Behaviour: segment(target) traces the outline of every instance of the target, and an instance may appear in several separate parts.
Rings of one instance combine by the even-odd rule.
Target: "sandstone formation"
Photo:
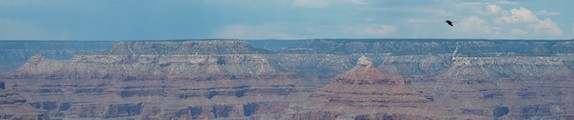
[[[251,46],[244,41],[234,40],[195,40],[191,41],[183,40],[181,41],[146,41],[124,42],[120,42],[113,45],[112,49],[108,50],[107,53],[112,54],[262,54],[271,53],[270,51],[261,49],[255,48]]]
[[[118,79],[131,80],[154,79],[207,79],[217,77],[241,78],[247,75],[259,75],[268,74],[271,76],[279,71],[275,69],[276,67],[261,54],[251,54],[254,53],[265,53],[266,51],[253,48],[249,46],[244,42],[238,41],[231,41],[215,40],[213,41],[186,41],[164,42],[122,42],[118,43],[107,53],[75,56],[70,60],[51,60],[39,55],[32,56],[29,60],[12,74],[14,78],[32,78],[55,79]],[[191,51],[197,51],[203,54],[197,54]],[[206,53],[211,53],[211,55],[202,55]],[[246,53],[240,54],[236,52]]]
[[[520,56],[516,57],[460,57],[453,59],[453,65],[441,76],[450,78],[454,77],[489,78],[502,78],[543,76],[552,76],[557,77],[572,76],[572,71],[565,65],[564,60],[560,57],[527,57]]]
[[[260,55],[167,55],[163,55],[146,54],[142,55],[81,55],[75,56],[72,60],[66,61],[50,60],[38,55],[31,57],[29,61],[13,73],[13,78],[32,78],[55,79],[115,79],[132,80],[155,79],[206,79],[210,77],[221,77],[236,78],[247,77],[244,75],[263,75],[267,74],[272,75],[279,72],[264,56]]]
[[[37,109],[45,110],[48,116],[53,119],[175,119],[214,119],[218,118],[235,119],[245,119],[249,118],[266,119],[278,118],[287,111],[288,106],[298,101],[302,101],[316,88],[313,82],[301,79],[297,74],[289,72],[283,72],[280,67],[271,63],[263,54],[251,54],[257,52],[242,51],[246,54],[198,54],[178,53],[180,49],[162,49],[165,54],[157,54],[156,51],[150,52],[118,53],[118,47],[113,47],[110,53],[76,55],[70,60],[56,60],[48,59],[39,55],[34,56],[25,64],[17,70],[3,75],[7,82],[16,86],[19,92],[26,96],[28,104]],[[220,48],[238,49],[234,46],[246,45],[242,42],[214,41],[201,41],[179,42],[174,43],[211,44],[216,46],[214,50],[221,50]],[[145,48],[164,45],[162,42],[141,43],[137,42],[128,49]],[[192,49],[194,46],[184,46],[183,49]]]
[[[325,117],[334,119],[339,118],[368,119],[456,119],[440,106],[434,104],[432,98],[428,98],[419,93],[411,89],[405,84],[405,80],[402,76],[395,74],[382,73],[373,67],[373,63],[362,55],[357,61],[357,65],[352,69],[341,74],[337,74],[332,82],[311,95],[310,99],[315,103],[311,104],[319,109],[309,111],[324,111],[318,114],[308,113],[292,113],[295,118],[309,119]],[[301,115],[306,116],[308,117],[301,117]]]
[[[573,88],[574,52],[572,40],[554,41],[502,40],[498,41],[480,40],[322,40],[282,41],[202,40],[107,42],[45,42],[41,41],[9,42],[0,42],[0,60],[12,67],[0,66],[0,70],[11,70],[0,74],[0,108],[1,118],[12,119],[209,119],[568,119],[574,116]]]
[[[50,118],[45,113],[45,111],[38,110],[33,108],[33,107],[28,104],[26,98],[19,93],[10,88],[6,89],[4,86],[4,82],[0,82],[0,95],[0,119],[34,119],[45,120]]]
[[[451,53],[458,48],[458,53],[462,56],[512,56],[519,55],[534,56],[553,55],[559,53],[573,53],[574,49],[571,49],[574,42],[571,40],[456,40],[434,39],[363,39],[359,40],[341,39],[319,39],[317,40],[308,40],[298,46],[279,51],[281,53],[302,54],[359,54],[374,53],[379,54],[410,55],[433,54],[440,54]]]
[[[32,56],[40,54],[41,55],[51,59],[63,60],[72,58],[75,54],[87,54],[101,52],[109,49],[116,42],[110,41],[47,41],[0,41],[0,72],[5,72],[14,70],[18,68],[25,63]]]
[[[461,57],[453,59],[453,65],[445,72],[437,76],[430,78],[422,78],[413,80],[413,86],[421,91],[426,96],[430,96],[440,104],[449,110],[461,114],[485,116],[492,116],[492,118],[497,118],[496,114],[491,112],[503,107],[510,111],[506,114],[497,117],[512,119],[557,119],[574,113],[570,107],[574,104],[571,100],[574,90],[571,86],[574,82],[571,71],[565,63],[570,58],[560,57],[537,57],[515,56],[513,57]]]

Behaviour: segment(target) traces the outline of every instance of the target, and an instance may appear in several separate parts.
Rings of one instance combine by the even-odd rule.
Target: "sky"
[[[574,14],[570,13],[574,11],[574,0],[0,0],[0,40],[161,40],[184,39],[248,39],[252,40],[269,39],[311,39],[344,38],[354,39],[369,38],[406,38],[491,39],[574,39]],[[450,20],[454,22],[454,27],[447,26],[444,20]]]

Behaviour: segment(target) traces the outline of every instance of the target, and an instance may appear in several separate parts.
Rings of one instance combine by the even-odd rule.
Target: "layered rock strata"
[[[12,74],[12,78],[28,78],[51,79],[118,79],[131,80],[154,79],[207,79],[210,77],[223,77],[234,78],[248,77],[244,75],[263,75],[267,74],[272,75],[279,72],[264,56],[258,55],[162,55],[145,54],[147,55],[81,55],[75,56],[71,61],[60,61],[47,59],[41,56],[34,56],[25,64]]]
[[[71,58],[77,54],[88,54],[102,52],[110,49],[115,42],[111,41],[8,41],[2,40],[4,41],[0,41],[0,72],[6,72],[15,70],[25,63],[30,57],[38,54],[46,57],[52,59],[62,60]]]
[[[78,54],[72,57],[70,52],[63,52],[61,56],[69,56],[69,60],[53,59],[52,53],[33,56],[19,69],[8,73],[1,73],[0,77],[7,91],[0,100],[11,106],[20,106],[19,108],[3,109],[0,113],[12,113],[4,116],[21,116],[13,113],[33,113],[29,118],[38,120],[38,115],[44,115],[52,119],[448,119],[568,119],[574,116],[572,98],[574,81],[571,76],[574,63],[572,41],[496,41],[472,40],[310,40],[287,45],[297,47],[282,47],[271,42],[260,44],[254,41],[250,43],[268,48],[276,52],[259,49],[239,40],[184,40],[180,41],[139,41],[118,43],[105,52],[93,54]],[[1,58],[7,58],[20,53],[32,56],[31,53],[15,50]],[[372,63],[355,59],[367,55]],[[24,117],[2,117],[11,119]],[[281,44],[289,44],[283,40]],[[355,65],[359,61],[362,65]]]
[[[44,120],[49,119],[48,114],[47,116],[46,111],[40,110],[38,110],[29,105],[25,97],[19,94],[21,93],[15,91],[11,88],[6,89],[5,84],[4,82],[0,82],[0,84],[2,88],[0,88],[0,119],[37,119]]]
[[[562,117],[569,116],[574,113],[572,107],[574,104],[571,100],[574,92],[574,88],[571,86],[574,82],[571,71],[566,64],[567,58],[554,56],[552,57],[518,57],[463,57],[455,58],[452,66],[445,72],[437,76],[429,78],[414,78],[411,82],[416,89],[426,96],[433,98],[439,104],[449,110],[461,114],[487,116],[492,118],[523,119],[558,119]],[[504,107],[508,110],[507,114],[497,116],[492,112]]]
[[[524,77],[528,77],[539,76],[537,77],[552,76],[557,77],[572,76],[572,71],[568,67],[562,57],[539,57],[517,56],[512,57],[461,57],[453,58],[453,63],[451,67],[444,73],[442,73],[441,77],[460,77],[479,78],[477,77],[486,78],[507,78]]]
[[[186,52],[180,52],[181,49],[195,49],[193,45],[176,47],[179,49],[161,49],[153,47],[173,43],[151,42],[136,42],[126,47],[114,47],[109,53],[86,55],[77,55],[71,60],[51,60],[38,55],[33,57],[24,65],[15,71],[4,75],[5,82],[14,87],[17,92],[26,97],[27,103],[36,109],[44,110],[51,119],[250,119],[279,119],[289,106],[299,101],[303,101],[316,87],[313,82],[302,80],[297,74],[289,72],[282,72],[280,67],[272,63],[262,54],[250,54],[256,52],[244,51],[246,54],[225,53],[209,55],[203,54],[190,54]],[[214,50],[221,50],[218,48],[229,48],[229,52],[237,50],[236,46],[242,46],[244,42],[210,41],[202,41],[182,42],[178,41],[172,44],[207,44],[216,46]],[[129,53],[122,53],[123,48],[128,48]],[[126,43],[119,43],[115,46],[124,46]],[[146,52],[151,45],[154,50]],[[169,54],[157,54],[158,51]]]
[[[249,45],[246,41],[234,40],[184,40],[180,41],[143,41],[125,42],[121,42],[114,44],[112,48],[105,53],[112,54],[262,54],[273,53],[267,50],[255,48]]]
[[[405,79],[401,76],[397,74],[383,74],[373,67],[373,63],[364,56],[358,59],[357,64],[354,68],[346,72],[337,75],[331,83],[311,95],[310,99],[317,103],[311,104],[318,109],[308,111],[322,111],[321,113],[313,114],[303,112],[301,113],[294,113],[289,117],[294,118],[303,118],[300,116],[308,116],[302,119],[320,118],[323,117],[342,119],[348,118],[359,119],[448,119],[458,119],[450,114],[441,107],[433,103],[434,99],[426,97],[409,88],[405,83]]]

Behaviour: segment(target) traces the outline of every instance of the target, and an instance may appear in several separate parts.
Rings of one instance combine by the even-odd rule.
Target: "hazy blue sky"
[[[0,0],[0,39],[19,40],[135,40],[224,38],[233,39],[302,39],[325,38],[457,38],[518,39],[574,39],[574,14],[570,13],[574,11],[574,0],[418,0]],[[449,27],[444,22],[447,18],[455,22],[455,27]]]

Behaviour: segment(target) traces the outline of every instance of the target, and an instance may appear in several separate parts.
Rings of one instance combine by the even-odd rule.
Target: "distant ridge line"
[[[198,41],[221,40],[227,40],[250,41],[308,41],[319,40],[340,41],[574,41],[574,39],[467,39],[445,38],[390,38],[372,38],[362,39],[356,38],[358,39],[348,38],[335,38],[313,39],[218,39],[210,38],[208,39],[180,39],[148,40],[0,40],[0,42],[130,42],[135,41],[133,42],[152,41]]]

